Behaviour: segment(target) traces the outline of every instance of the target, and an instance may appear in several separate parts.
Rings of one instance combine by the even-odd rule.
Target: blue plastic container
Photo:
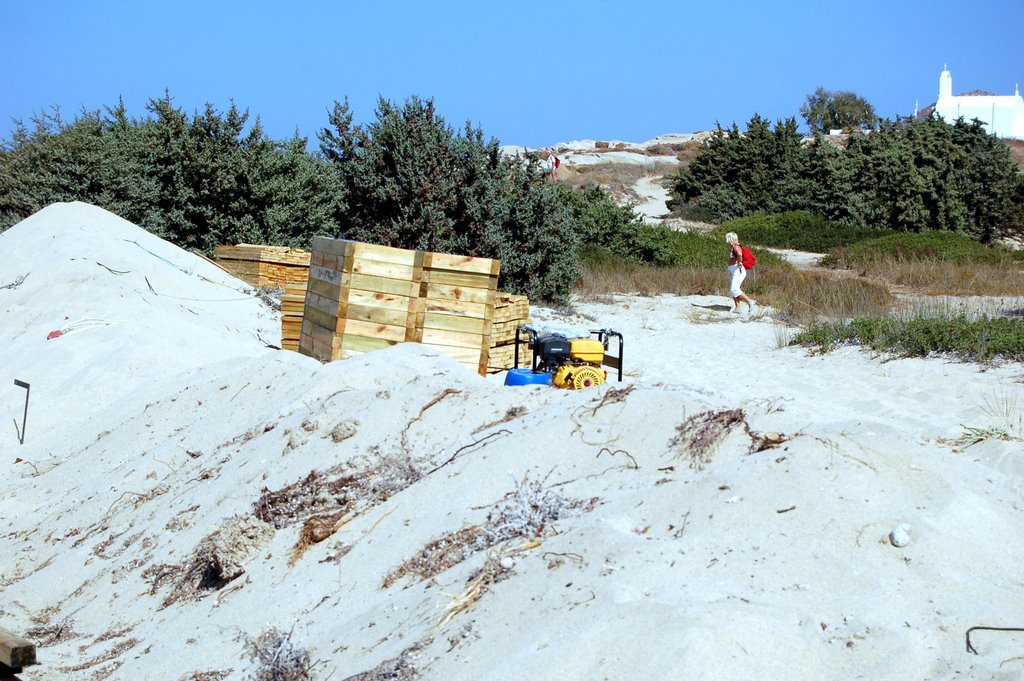
[[[551,374],[546,372],[536,372],[527,368],[516,368],[508,371],[505,378],[505,386],[511,386],[534,385],[551,385]]]

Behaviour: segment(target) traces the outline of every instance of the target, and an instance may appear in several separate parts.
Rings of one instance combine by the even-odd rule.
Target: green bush
[[[893,233],[889,230],[848,227],[829,222],[824,217],[805,211],[790,211],[779,214],[771,215],[757,213],[722,224],[710,233],[722,239],[727,232],[737,232],[743,243],[821,253],[865,239],[874,238]]]
[[[1015,263],[1019,266],[1024,263],[1024,252],[1015,252],[999,247],[984,245],[967,236],[958,233],[932,231],[919,233],[896,233],[861,241],[837,249],[828,257],[827,263],[850,267],[881,259],[906,262],[935,260],[960,264],[983,263],[998,265]]]
[[[813,324],[793,338],[792,344],[815,346],[825,351],[844,344],[860,344],[877,351],[903,356],[925,357],[934,353],[951,354],[971,361],[987,361],[997,358],[1015,361],[1024,361],[1024,319],[1004,318],[986,318],[975,321],[959,315],[954,318],[900,320],[889,318],[868,318],[856,319],[844,325],[832,323]]]
[[[674,210],[696,205],[721,222],[757,212],[777,214],[790,210],[805,210],[847,227],[870,225],[908,232],[931,230],[962,232],[986,243],[1021,226],[1021,205],[1024,200],[1024,177],[1018,172],[1005,142],[988,134],[979,122],[956,121],[952,126],[940,120],[883,122],[872,134],[852,133],[841,149],[817,135],[811,144],[805,144],[792,119],[777,122],[773,130],[768,121],[755,114],[742,134],[735,124],[729,129],[718,128],[702,145],[699,155],[672,178]]]
[[[630,262],[663,265],[672,264],[674,257],[670,242],[665,238],[666,230],[644,224],[640,216],[630,207],[617,205],[604,189],[597,187],[577,189],[558,184],[558,193],[560,201],[567,206],[576,225],[580,245],[579,256],[593,265],[611,258],[623,259]]]

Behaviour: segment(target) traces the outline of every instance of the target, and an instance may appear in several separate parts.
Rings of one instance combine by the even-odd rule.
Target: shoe
[[[749,304],[749,313],[753,313],[755,309],[757,306],[757,302],[752,300]]]
[[[741,311],[737,308],[736,308],[731,311],[732,314],[737,315],[741,314]]]

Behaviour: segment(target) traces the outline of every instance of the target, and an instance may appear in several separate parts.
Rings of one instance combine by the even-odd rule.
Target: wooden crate
[[[422,311],[418,318],[413,340],[432,347],[482,375],[487,372],[489,360],[491,321],[496,300],[500,261],[494,259],[427,252],[423,254],[423,266],[420,289]]]
[[[308,280],[300,311],[296,311],[297,296],[288,290],[282,300],[282,346],[291,349],[294,341],[298,351],[326,362],[387,347],[400,342],[418,342],[430,346],[481,374],[511,368],[516,327],[529,322],[529,303],[527,297],[496,291],[500,260],[392,248],[315,236],[312,245]]]
[[[324,361],[339,359],[414,339],[418,314],[421,310],[419,291],[422,268],[422,254],[414,251],[314,236],[298,351]]]
[[[225,245],[214,247],[214,261],[223,268],[252,286],[259,288],[284,288],[290,284],[304,284],[308,275],[311,254],[307,251],[293,248],[247,244],[238,244],[233,246]]]

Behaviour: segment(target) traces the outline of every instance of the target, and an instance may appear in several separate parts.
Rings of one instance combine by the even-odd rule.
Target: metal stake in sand
[[[15,385],[26,389],[25,407],[24,410],[23,423],[20,430],[18,430],[18,425],[15,419],[15,426],[19,436],[19,443],[23,445],[24,444],[25,430],[27,419],[27,414],[30,390],[30,384],[21,380],[15,379],[14,382]]]

